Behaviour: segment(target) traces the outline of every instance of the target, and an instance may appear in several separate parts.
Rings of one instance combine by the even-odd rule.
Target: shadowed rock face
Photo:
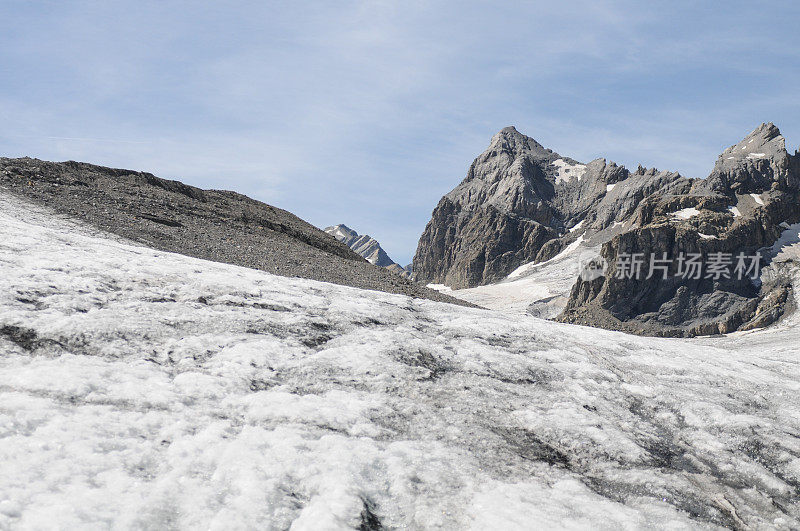
[[[624,167],[598,159],[584,165],[548,149],[509,126],[494,136],[488,149],[473,162],[465,180],[439,202],[420,240],[413,264],[416,279],[423,283],[441,283],[456,289],[476,286],[500,280],[522,264],[550,258],[580,234],[566,230],[583,221],[596,224],[599,230],[631,216],[642,199],[657,192],[670,193],[689,191],[690,181],[673,172],[642,171],[633,175]]]
[[[615,237],[603,245],[601,254],[611,267],[605,276],[589,281],[577,280],[560,320],[651,335],[688,336],[723,333],[765,326],[780,318],[791,295],[790,279],[774,267],[758,280],[731,274],[731,278],[685,278],[676,275],[679,255],[700,254],[706,264],[718,253],[731,253],[735,269],[737,254],[763,255],[761,266],[769,266],[775,250],[770,248],[788,226],[800,222],[800,196],[798,184],[798,157],[789,155],[779,131],[773,124],[764,124],[736,145],[724,151],[708,179],[694,181],[688,193],[676,195],[650,195],[635,212],[637,227]],[[672,262],[666,281],[657,274],[650,279],[617,278],[620,256],[640,253],[645,257],[665,255]],[[691,213],[685,220],[674,214],[681,211]]]
[[[790,223],[800,222],[800,157],[789,155],[779,131],[773,124],[763,124],[740,142],[724,151],[708,179],[686,179],[677,173],[639,167],[634,173],[601,158],[584,165],[548,150],[510,127],[494,136],[489,149],[474,161],[465,180],[441,200],[420,240],[414,264],[417,281],[447,284],[455,289],[497,282],[522,264],[547,260],[580,238],[602,246],[601,255],[612,266],[605,276],[589,281],[577,279],[560,320],[644,334],[677,336],[720,333],[766,325],[781,316],[791,288],[778,273],[755,283],[750,279],[675,279],[678,256],[701,252],[705,263],[710,253],[763,253],[762,267],[770,263],[770,247]],[[615,266],[622,255],[640,253],[646,258],[643,277],[647,276],[651,254],[674,261],[667,278],[617,279]]]

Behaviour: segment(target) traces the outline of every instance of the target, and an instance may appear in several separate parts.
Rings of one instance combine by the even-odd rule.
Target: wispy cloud
[[[795,27],[800,8],[795,2],[772,2],[768,8],[739,0],[720,5],[681,2],[598,1],[501,3],[438,1],[261,2],[243,1],[208,4],[184,1],[28,2],[8,0],[0,8],[0,145],[4,155],[28,155],[60,160],[75,159],[150,171],[203,186],[236,189],[286,208],[320,226],[342,222],[378,238],[397,261],[409,261],[428,216],[441,195],[457,184],[495,131],[510,123],[565,155],[584,160],[602,156],[628,165],[643,164],[703,177],[711,167],[719,151],[763,121],[776,121],[790,141],[800,142],[800,105],[794,95],[800,79],[799,37]]]

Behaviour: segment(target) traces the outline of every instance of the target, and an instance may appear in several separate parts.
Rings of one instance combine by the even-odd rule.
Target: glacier
[[[288,277],[153,250],[98,231],[7,195],[0,198],[0,529],[78,528],[483,529],[798,528],[800,524],[800,324],[794,315],[765,330],[698,339],[656,339],[547,321],[528,315],[476,309]]]

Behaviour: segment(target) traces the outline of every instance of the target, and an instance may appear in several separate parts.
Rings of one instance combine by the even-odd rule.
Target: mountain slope
[[[363,528],[528,529],[533,521],[547,528],[797,528],[800,524],[800,406],[797,321],[732,339],[676,340],[645,338],[281,276],[132,245],[0,194],[0,449],[5,468],[0,477],[0,528],[83,527],[158,528]]]
[[[367,262],[345,245],[289,212],[268,205],[234,192],[198,189],[176,181],[163,180],[148,173],[109,168],[75,162],[53,163],[28,158],[16,159],[0,158],[0,192],[5,191],[90,223],[99,228],[164,251],[176,252],[199,258],[250,267],[281,275],[298,277],[463,304],[463,302],[444,296]]]

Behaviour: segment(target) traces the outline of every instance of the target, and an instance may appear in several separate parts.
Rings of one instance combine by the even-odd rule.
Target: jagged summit
[[[340,224],[325,228],[324,231],[343,243],[371,263],[380,267],[386,268],[404,277],[410,277],[408,271],[391,259],[381,246],[378,241],[368,235],[359,235],[355,230],[351,229],[345,225]]]
[[[548,258],[558,251],[558,245],[545,243],[556,240],[579,222],[619,184],[631,175],[625,168],[601,158],[585,164],[546,148],[533,139],[508,126],[494,136],[488,147],[471,165],[466,178],[440,201],[420,241],[414,263],[415,274],[418,280],[457,287],[469,287],[498,280],[523,263]],[[648,184],[640,179],[632,183],[627,194],[622,186],[595,216],[607,223],[613,222],[621,212],[630,213],[645,193],[649,193]],[[666,186],[679,177],[675,174],[666,174],[657,179],[658,184]]]
[[[550,151],[543,146],[534,139],[521,133],[513,126],[509,126],[504,128],[492,137],[488,151],[500,149],[515,153],[520,153],[531,152],[536,153],[540,152],[544,154]]]
[[[634,172],[602,158],[583,164],[553,152],[513,128],[506,128],[492,138],[489,148],[472,162],[467,178],[439,202],[422,236],[413,263],[418,282],[444,284],[456,289],[498,282],[524,264],[538,264],[568,249],[603,246],[603,256],[611,263],[622,253],[641,250],[643,256],[697,252],[751,252],[774,243],[786,226],[800,221],[800,157],[787,154],[784,137],[773,123],[764,123],[723,152],[708,179],[689,179],[678,173],[640,167]],[[652,334],[690,335],[732,330],[764,324],[764,318],[754,322],[754,311],[777,319],[787,295],[787,287],[775,283],[760,290],[743,283],[691,283],[676,281],[668,284],[626,283],[608,279],[602,286],[576,283],[564,320]]]
[[[738,160],[744,158],[752,159],[763,158],[769,158],[782,155],[786,153],[785,140],[780,131],[773,123],[762,123],[759,127],[745,137],[743,140],[727,149],[720,155],[719,160]]]
[[[728,195],[738,193],[762,193],[771,189],[787,189],[797,186],[797,176],[790,176],[793,163],[792,157],[786,150],[784,137],[773,123],[763,123],[738,143],[728,148],[720,155],[710,176],[701,187],[713,193],[719,193]]]
[[[491,156],[495,156],[501,153],[513,154],[518,157],[529,155],[539,159],[555,160],[563,157],[551,149],[544,146],[535,139],[517,130],[515,126],[509,126],[504,128],[492,137],[489,145],[482,155]],[[567,157],[563,158],[570,163],[577,164],[577,161]]]

